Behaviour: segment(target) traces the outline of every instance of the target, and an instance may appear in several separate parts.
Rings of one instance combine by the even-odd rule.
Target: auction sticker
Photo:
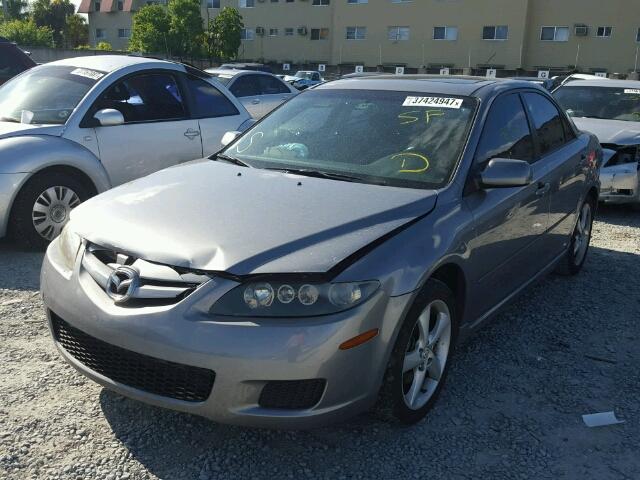
[[[402,106],[423,107],[438,107],[445,108],[460,109],[464,100],[459,98],[435,97],[425,97],[407,96]]]
[[[76,75],[80,76],[94,80],[98,80],[104,76],[104,73],[98,71],[82,68],[77,68],[70,72],[72,75]]]
[[[640,89],[625,89],[624,92],[626,94],[640,94]]]

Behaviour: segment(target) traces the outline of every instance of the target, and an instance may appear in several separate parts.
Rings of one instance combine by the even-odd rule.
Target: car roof
[[[61,65],[92,69],[105,72],[112,72],[127,67],[135,65],[161,66],[176,65],[174,62],[145,57],[125,55],[97,55],[93,56],[88,56],[69,58],[48,63],[47,65]]]
[[[562,87],[585,87],[583,86],[596,87],[623,88],[625,87],[632,88],[640,88],[640,81],[631,80],[600,79],[602,80],[584,80],[570,81],[565,83]]]
[[[251,74],[259,74],[274,75],[268,72],[253,70],[231,69],[211,68],[204,71],[211,74],[233,77],[238,75]]]
[[[467,76],[417,75],[382,75],[345,78],[322,84],[313,89],[350,89],[421,92],[436,94],[449,94],[465,96],[470,96],[483,87],[513,84],[513,88],[517,87],[540,88],[531,82],[514,80]]]

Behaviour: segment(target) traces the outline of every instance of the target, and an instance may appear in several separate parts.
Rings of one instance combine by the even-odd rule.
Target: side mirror
[[[221,140],[221,142],[222,146],[226,146],[233,142],[242,132],[238,131],[227,131],[223,136]]]
[[[531,183],[533,179],[533,174],[531,166],[528,162],[520,160],[495,158],[488,162],[488,164],[480,176],[480,182],[482,187],[494,188],[505,188],[510,187],[525,186]]]
[[[113,109],[102,109],[95,113],[93,118],[97,121],[100,126],[115,126],[124,124],[125,120],[123,114],[117,110]]]

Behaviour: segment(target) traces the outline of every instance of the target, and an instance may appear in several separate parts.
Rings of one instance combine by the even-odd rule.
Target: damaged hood
[[[580,130],[588,131],[596,135],[601,144],[630,145],[640,144],[640,122],[635,122],[615,120],[609,120],[589,118],[581,118],[575,117],[571,119]]]
[[[64,126],[60,125],[37,125],[9,122],[0,122],[0,139],[24,135],[45,135],[60,136],[64,130]]]
[[[72,213],[72,228],[83,237],[93,243],[151,261],[181,267],[213,271],[224,271],[238,275],[265,273],[325,272],[342,260],[386,234],[420,216],[426,215],[434,208],[437,196],[436,191],[362,184],[308,177],[252,168],[244,168],[213,161],[203,161],[167,169],[99,195],[79,206]]]

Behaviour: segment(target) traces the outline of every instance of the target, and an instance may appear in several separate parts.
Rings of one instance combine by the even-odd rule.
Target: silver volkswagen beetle
[[[60,237],[49,246],[42,270],[42,292],[54,341],[65,359],[82,373],[121,394],[156,405],[202,415],[221,422],[274,427],[308,427],[356,414],[377,403],[405,424],[418,421],[431,408],[443,386],[456,343],[542,275],[554,269],[575,275],[585,262],[598,194],[598,169],[602,153],[595,136],[578,132],[547,92],[532,83],[468,77],[382,76],[332,81],[299,94],[209,159],[167,169],[97,196],[76,209]]]
[[[73,208],[94,194],[172,165],[209,155],[219,150],[221,137],[228,130],[242,130],[251,122],[248,112],[223,86],[199,70],[172,62],[122,55],[108,55],[67,59],[35,67],[0,87],[0,239],[8,232],[23,245],[42,247],[59,234]]]

